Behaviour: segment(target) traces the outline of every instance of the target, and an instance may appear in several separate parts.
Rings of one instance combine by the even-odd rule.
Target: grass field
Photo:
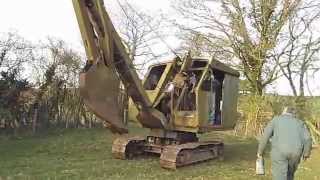
[[[199,164],[182,168],[175,171],[162,169],[159,165],[159,158],[155,156],[153,157],[142,157],[132,160],[121,160],[113,159],[111,155],[111,147],[114,136],[108,131],[104,129],[74,129],[70,130],[57,130],[51,131],[45,135],[31,137],[17,138],[10,138],[0,137],[0,180],[27,179],[32,180],[37,179],[41,180],[50,179],[54,180],[59,179],[120,179],[189,179],[239,180],[270,179],[270,162],[268,156],[266,160],[267,176],[256,176],[254,173],[256,148],[257,144],[254,139],[246,139],[239,137],[235,137],[226,133],[212,133],[201,136],[201,139],[211,139],[217,137],[225,139],[225,160],[220,162],[215,160],[209,161]],[[320,153],[319,149],[314,149],[312,159],[302,163],[297,173],[297,179],[304,180],[320,180]],[[141,130],[133,126],[133,134],[142,134],[146,132]]]

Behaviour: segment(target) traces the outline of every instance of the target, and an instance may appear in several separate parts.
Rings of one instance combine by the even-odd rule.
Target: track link
[[[160,159],[160,163],[161,167],[168,169],[176,169],[176,168],[196,163],[216,158],[222,159],[223,157],[223,143],[219,141],[207,141],[205,142],[196,142],[188,143],[177,145],[173,145],[165,146],[161,154]]]
[[[143,153],[144,146],[145,142],[145,140],[143,137],[136,136],[132,137],[120,137],[114,140],[112,147],[112,156],[118,159],[131,159],[135,156]]]

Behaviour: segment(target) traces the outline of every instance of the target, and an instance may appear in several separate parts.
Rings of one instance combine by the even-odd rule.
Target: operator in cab
[[[272,168],[272,172],[273,180],[293,180],[295,172],[296,171],[301,159],[305,160],[310,157],[312,145],[312,140],[309,131],[306,126],[304,122],[296,117],[296,111],[294,107],[286,107],[283,112],[282,115],[274,117],[268,124],[260,141],[257,154],[258,158],[262,158],[267,142],[271,138],[272,143],[271,152]]]

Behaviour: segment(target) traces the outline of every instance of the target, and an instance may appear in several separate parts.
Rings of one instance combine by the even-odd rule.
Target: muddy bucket
[[[83,98],[85,103],[90,110],[98,117],[102,120],[106,122],[108,128],[113,132],[122,134],[123,133],[127,133],[128,131],[124,123],[123,115],[122,111],[121,102],[119,102],[120,90],[120,81],[116,74],[113,70],[108,68],[103,64],[96,64],[91,66],[87,71],[80,74],[80,93]]]

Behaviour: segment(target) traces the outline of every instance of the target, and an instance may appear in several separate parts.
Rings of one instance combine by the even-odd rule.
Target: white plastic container
[[[256,161],[256,174],[259,175],[264,175],[265,174],[264,165],[264,161],[263,157],[258,157]]]

